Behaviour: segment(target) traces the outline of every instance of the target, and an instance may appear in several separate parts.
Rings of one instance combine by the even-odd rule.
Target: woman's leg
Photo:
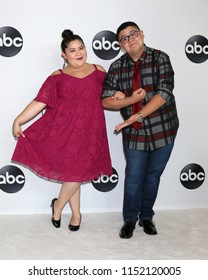
[[[79,182],[64,182],[62,185],[58,198],[55,203],[54,206],[54,214],[53,216],[54,220],[60,220],[62,211],[66,204],[70,201],[70,203],[72,203],[73,209],[74,212],[77,213],[77,206],[75,206],[76,204],[79,200],[80,186],[82,184]],[[72,200],[72,202],[71,201],[71,199],[74,195],[75,193],[75,197]],[[81,203],[79,203],[78,208],[80,204]],[[76,193],[77,191],[77,195]]]
[[[81,220],[80,205],[80,196],[81,190],[79,187],[78,189],[69,200],[69,204],[72,212],[72,216],[70,224],[73,226],[75,226],[79,225]]]

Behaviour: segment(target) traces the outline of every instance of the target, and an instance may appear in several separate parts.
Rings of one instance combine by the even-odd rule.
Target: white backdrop
[[[78,2],[69,0],[18,0],[1,0],[1,8],[0,27],[10,26],[18,30],[23,38],[23,48],[16,56],[10,57],[0,56],[0,93],[1,97],[0,108],[0,168],[11,164],[11,157],[16,143],[12,137],[11,128],[13,120],[34,97],[45,79],[51,72],[62,67],[60,44],[62,31],[68,27],[84,39],[88,52],[88,62],[100,64],[108,70],[110,63],[118,57],[111,60],[102,60],[95,55],[92,48],[92,40],[97,33],[103,30],[115,31],[122,22],[129,20],[137,22],[145,35],[145,42],[148,46],[157,48],[167,52],[170,56],[175,73],[175,93],[180,121],[180,127],[172,156],[163,175],[155,209],[166,209],[208,207],[208,191],[206,178],[201,186],[193,190],[185,188],[180,181],[180,172],[187,164],[196,163],[203,167],[205,174],[208,169],[207,151],[206,150],[208,138],[207,125],[207,104],[208,100],[207,87],[208,62],[198,63],[191,62],[187,57],[184,50],[187,40],[194,35],[201,35],[207,38],[207,16],[208,4],[207,0],[174,0],[151,0],[147,1],[139,0],[107,0],[103,1],[91,0],[79,0]],[[114,136],[113,132],[114,126],[121,120],[120,113],[105,111],[112,162],[119,175],[119,181],[117,187],[111,191],[105,193],[98,191],[89,183],[82,186],[82,212],[122,211],[124,170],[125,164],[121,142],[121,135]],[[57,196],[61,184],[45,181],[23,167],[16,165],[24,172],[26,179],[25,186],[17,193],[8,193],[0,190],[0,214],[48,213],[50,210],[49,205],[52,198]]]

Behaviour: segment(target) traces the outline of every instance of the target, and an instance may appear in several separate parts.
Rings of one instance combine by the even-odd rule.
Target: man
[[[104,108],[116,110],[119,108],[124,121],[115,127],[116,132],[122,131],[124,153],[126,160],[126,164],[124,188],[123,215],[124,223],[119,234],[121,238],[131,238],[137,222],[139,218],[139,226],[143,227],[144,233],[152,235],[158,234],[153,218],[154,214],[153,207],[157,197],[160,178],[170,157],[179,125],[174,95],[173,96],[174,80],[174,74],[169,57],[166,53],[146,46],[144,43],[144,34],[135,22],[124,22],[117,30],[117,38],[121,47],[125,52],[121,57],[111,64],[108,74],[104,83],[103,102]],[[117,92],[123,92],[124,98],[116,98]]]

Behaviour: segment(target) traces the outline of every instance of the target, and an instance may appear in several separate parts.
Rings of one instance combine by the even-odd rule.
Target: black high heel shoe
[[[72,225],[71,222],[71,220],[69,226],[68,227],[70,231],[78,231],[80,227],[81,223],[82,215],[80,215],[80,221],[79,225]]]
[[[51,221],[54,226],[54,227],[59,228],[61,224],[61,219],[59,220],[55,220],[53,216],[54,216],[54,204],[57,199],[58,198],[55,198],[51,201],[51,205],[50,205],[52,208],[52,216]]]

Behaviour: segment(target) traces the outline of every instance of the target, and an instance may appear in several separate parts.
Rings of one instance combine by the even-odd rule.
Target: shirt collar
[[[139,59],[139,60],[144,61],[147,55],[147,48],[145,44],[144,45],[144,50]],[[135,63],[132,59],[127,53],[126,56],[127,54],[127,58],[128,62],[135,64],[133,63]]]

